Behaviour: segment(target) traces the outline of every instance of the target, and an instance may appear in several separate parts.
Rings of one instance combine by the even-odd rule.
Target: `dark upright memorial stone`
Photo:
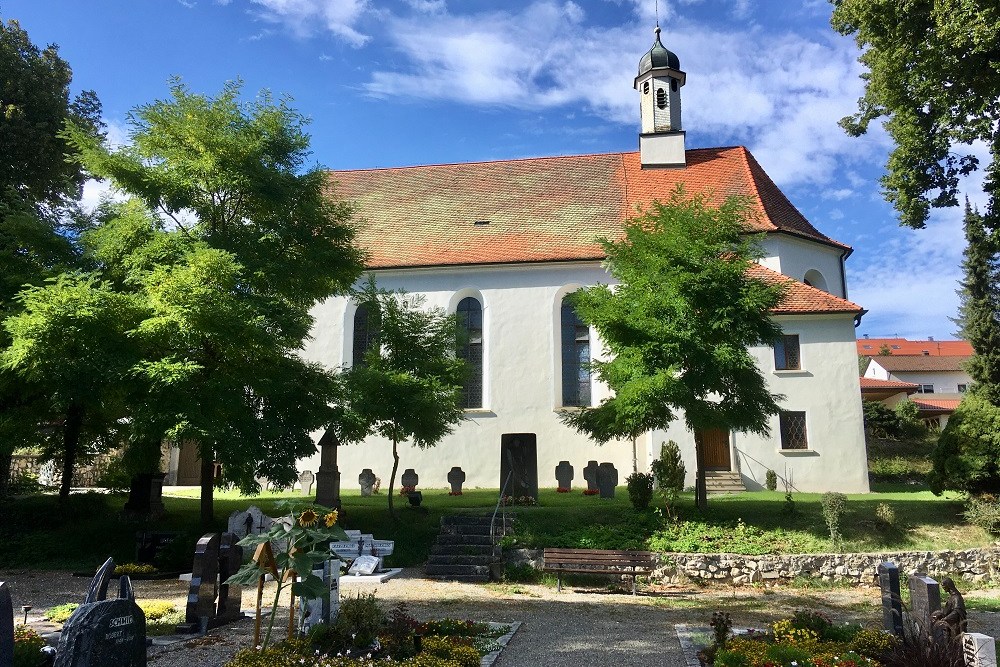
[[[538,480],[536,435],[532,433],[522,433],[518,434],[501,434],[501,472],[500,481],[501,489],[509,474],[510,478],[505,495],[518,497],[528,496],[538,501]]]
[[[451,488],[451,494],[462,494],[462,487],[466,478],[466,474],[461,467],[456,466],[450,470],[447,476],[447,480]]]
[[[9,588],[5,582],[0,582],[0,667],[12,667],[13,663],[14,637],[14,625],[12,600]]]
[[[898,567],[892,562],[883,562],[878,565],[878,575],[881,592],[883,615],[883,629],[897,637],[903,637],[902,608],[900,590],[900,584]]]
[[[569,462],[564,460],[559,463],[555,469],[555,474],[557,481],[558,488],[563,489],[571,489],[574,476],[574,468]]]
[[[92,580],[84,604],[105,600],[106,598],[108,587],[116,566],[112,558],[108,558],[100,567]]]
[[[361,490],[361,497],[370,497],[373,493],[373,487],[377,479],[372,470],[366,467],[359,475],[358,479]]]
[[[583,470],[584,479],[587,483],[588,491],[598,491],[597,479],[598,463],[596,460],[591,460]]]
[[[216,533],[203,535],[196,545],[186,611],[186,630],[197,631],[204,633],[215,615],[218,586],[220,535]]]
[[[130,580],[126,575],[120,578],[118,599],[110,600],[105,599],[108,584],[107,565],[111,564],[110,572],[115,568],[113,562],[109,559],[94,578],[86,600],[68,619],[61,633],[54,667],[147,667],[145,615],[135,602]]]
[[[238,584],[229,584],[225,582],[240,569],[243,559],[243,547],[237,544],[239,538],[231,533],[224,533],[220,538],[219,561],[219,592],[217,610],[214,621],[209,622],[209,627],[218,626],[242,618],[243,614],[241,608],[242,586]]]
[[[413,468],[409,468],[404,471],[400,478],[400,484],[404,487],[411,487],[415,488],[419,482],[419,477]]]
[[[908,580],[911,601],[910,606],[912,619],[920,633],[930,635],[933,624],[932,614],[941,608],[940,588],[937,581],[927,576],[911,575]]]
[[[339,442],[332,429],[325,432],[319,442],[321,464],[316,475],[316,503],[322,506],[341,509],[340,487],[340,474],[337,462],[338,448]]]
[[[604,462],[599,465],[597,471],[597,484],[601,498],[614,498],[615,493],[615,489],[618,483],[618,472],[611,462]]]

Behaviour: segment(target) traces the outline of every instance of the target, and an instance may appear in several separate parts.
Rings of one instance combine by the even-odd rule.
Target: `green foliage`
[[[651,500],[653,493],[653,486],[654,478],[652,474],[638,472],[634,472],[626,478],[626,482],[630,501],[635,509],[639,511],[645,510],[648,506]]]
[[[895,411],[879,401],[867,401],[862,401],[864,423],[866,431],[874,437],[887,438],[901,438],[902,432],[899,417]]]
[[[677,443],[671,440],[661,444],[660,456],[651,463],[650,468],[655,479],[657,488],[662,498],[668,514],[672,516],[675,514],[674,508],[680,494],[683,490],[686,471]]]
[[[917,438],[926,434],[927,430],[920,417],[919,407],[913,401],[905,400],[897,404],[894,409],[899,425],[899,432],[902,437],[913,438]]]
[[[809,550],[808,542],[792,533],[780,529],[766,530],[739,521],[714,524],[692,521],[669,522],[661,529],[654,532],[649,538],[648,548],[654,551],[692,553],[712,553],[725,552],[757,555],[788,552],[795,553]]]
[[[973,389],[994,405],[1000,405],[1000,232],[998,228],[996,202],[991,202],[992,230],[986,230],[984,217],[971,209],[967,200],[964,225],[967,245],[964,253],[963,268],[964,275],[959,292],[960,298],[959,318],[955,320],[961,327],[960,334],[971,343],[975,351],[966,368],[975,384]]]
[[[876,507],[875,513],[876,519],[888,526],[895,526],[897,523],[897,516],[892,506],[887,503],[879,503]]]
[[[38,667],[41,661],[40,651],[46,644],[45,640],[34,630],[24,625],[19,625],[14,628],[13,667]]]
[[[928,480],[931,488],[937,495],[947,489],[965,492],[974,495],[986,493],[1000,494],[1000,408],[991,404],[984,398],[973,392],[966,395],[947,423],[932,454],[933,469]]]
[[[359,593],[356,597],[342,600],[340,611],[331,629],[331,636],[344,643],[337,649],[364,649],[370,646],[387,624],[388,619],[376,600],[374,593],[364,595]],[[320,645],[321,649],[327,648]]]
[[[860,629],[857,633],[850,641],[850,649],[855,652],[870,659],[877,660],[883,656],[886,652],[891,650],[898,643],[894,636],[879,629],[869,628],[864,629]]]
[[[65,623],[76,609],[79,607],[79,603],[64,603],[50,608],[44,612],[46,619],[54,623]]]
[[[840,549],[843,539],[840,529],[841,521],[846,510],[847,498],[845,494],[834,492],[826,492],[821,498],[823,516],[826,522],[831,541],[835,549]]]
[[[170,601],[153,599],[144,599],[136,601],[146,617],[147,621],[158,620],[176,610],[176,605]]]
[[[710,624],[712,630],[714,646],[718,648],[724,648],[731,637],[733,624],[730,613],[717,611],[712,613]]]
[[[987,494],[983,495],[970,497],[966,504],[964,515],[968,522],[981,528],[991,535],[1000,535],[1000,503],[996,496]]]
[[[458,642],[452,637],[433,637],[423,639],[423,650],[430,655],[453,662],[460,667],[479,667],[481,655],[473,646]]]
[[[776,491],[777,487],[777,475],[775,471],[768,469],[766,473],[765,484],[766,489],[771,492]]]
[[[158,573],[158,569],[154,566],[150,564],[130,563],[123,563],[115,566],[114,575],[119,577],[123,575],[150,575]]]

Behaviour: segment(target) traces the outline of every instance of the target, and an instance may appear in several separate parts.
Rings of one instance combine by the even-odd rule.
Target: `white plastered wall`
[[[825,291],[841,298],[848,298],[844,291],[842,254],[843,250],[819,243],[797,238],[788,234],[767,234],[762,243],[766,257],[760,263],[766,267],[803,282],[809,272],[816,272],[821,275],[826,284]],[[809,280],[813,285],[824,289],[814,280]]]

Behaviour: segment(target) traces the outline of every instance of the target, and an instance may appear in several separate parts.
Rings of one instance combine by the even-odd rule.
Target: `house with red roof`
[[[681,123],[680,90],[687,79],[676,56],[662,45],[658,31],[653,47],[642,58],[634,85],[640,101],[639,151],[329,172],[329,192],[356,205],[359,241],[368,254],[368,270],[381,287],[422,295],[427,306],[458,314],[469,336],[461,353],[474,369],[464,391],[466,419],[434,448],[422,450],[401,445],[400,470],[415,469],[422,487],[443,488],[452,467],[463,468],[466,487],[499,487],[513,468],[508,494],[521,495],[533,486],[556,487],[555,467],[565,460],[574,468],[574,488],[585,487],[584,470],[590,461],[614,464],[621,484],[634,467],[646,472],[666,439],[681,446],[690,485],[694,485],[696,437],[703,443],[705,465],[721,483],[749,489],[762,489],[769,469],[799,491],[867,492],[868,479],[854,330],[864,310],[848,298],[844,264],[852,249],[822,233],[788,200],[744,146],[687,149]],[[720,203],[733,194],[747,198],[755,211],[747,232],[760,233],[765,256],[753,272],[762,279],[787,284],[787,297],[772,314],[785,333],[774,345],[751,350],[774,393],[785,396],[768,437],[727,431],[689,432],[680,419],[664,430],[646,433],[635,446],[625,441],[599,446],[561,422],[560,412],[599,403],[610,391],[589,375],[586,363],[605,354],[597,334],[577,317],[565,296],[583,287],[612,282],[598,238],[620,236],[623,223],[657,199],[665,199],[679,186]],[[338,296],[320,304],[306,356],[334,368],[350,366],[366,344],[369,319],[366,306]],[[338,464],[345,488],[352,487],[364,468],[387,481],[392,467],[390,443],[374,436],[368,443],[339,447]],[[300,466],[316,471],[320,455]]]
[[[915,403],[920,411],[920,416],[929,427],[936,430],[943,428],[965,394],[972,385],[972,380],[963,366],[972,354],[972,349],[966,341],[941,341],[944,350],[948,352],[967,352],[963,354],[935,354],[923,349],[931,346],[921,341],[903,341],[907,343],[918,343],[917,347],[899,345],[898,352],[911,352],[904,355],[896,352],[872,356],[861,380],[862,394],[867,399],[881,400],[891,407],[903,400],[909,400]],[[866,390],[866,383],[892,384],[912,388],[903,390],[906,394],[877,399]],[[913,349],[922,349],[921,353],[913,353]]]

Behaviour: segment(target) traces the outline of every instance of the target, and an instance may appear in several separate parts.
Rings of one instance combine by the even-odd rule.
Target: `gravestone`
[[[12,600],[9,587],[5,582],[0,582],[0,667],[12,667],[13,663],[14,639],[14,625]]]
[[[558,488],[565,489],[571,489],[574,476],[574,468],[569,462],[564,460],[559,462],[555,469],[555,474],[557,481]]]
[[[600,492],[600,497],[608,499],[614,498],[616,486],[618,485],[618,472],[611,462],[603,462],[598,467],[596,476],[597,485]]]
[[[320,455],[320,465],[316,475],[316,493],[315,502],[321,506],[341,509],[340,487],[341,477],[337,463],[338,448],[339,442],[332,429],[326,431],[319,441]]]
[[[225,533],[220,537],[219,560],[219,587],[218,602],[214,621],[209,622],[210,627],[227,623],[242,618],[243,614],[241,609],[242,591],[242,586],[238,584],[227,584],[226,581],[239,570],[243,562],[243,547],[236,543],[241,539],[231,533]]]
[[[136,562],[146,564],[155,564],[164,550],[168,548],[174,541],[180,533],[170,532],[146,531],[136,531]]]
[[[400,479],[401,486],[406,487],[416,487],[419,482],[419,477],[413,468],[409,468],[404,471]]]
[[[509,476],[505,495],[517,497],[528,496],[537,501],[538,497],[537,444],[536,434],[531,433],[509,433],[501,435],[501,475],[500,480],[501,488]]]
[[[106,596],[110,573],[114,570],[114,562],[109,558],[96,574],[84,603],[74,611],[63,627],[60,637],[54,667],[143,667],[147,666],[146,653],[146,628],[144,614],[135,602],[131,582],[128,576],[120,577],[118,599],[107,601]]]
[[[920,632],[929,636],[933,625],[932,613],[939,610],[941,606],[940,589],[938,582],[930,577],[919,575],[911,575],[908,580],[911,603],[910,601],[911,618]]]
[[[348,570],[348,575],[371,575],[379,568],[379,557],[368,555],[361,555],[356,558]]]
[[[902,609],[900,591],[899,571],[897,566],[889,561],[878,564],[878,576],[881,593],[883,616],[883,630],[897,637],[903,637]]]
[[[311,494],[311,489],[316,477],[312,472],[307,470],[302,472],[298,477],[298,481],[300,485],[301,492],[303,496],[307,496]]]
[[[219,559],[220,549],[220,534],[210,532],[199,539],[196,545],[189,591],[187,600],[185,629],[190,632],[198,632],[205,633],[215,615],[218,592]]]
[[[598,463],[596,460],[591,460],[583,470],[584,479],[587,483],[587,491],[598,491],[597,479]]]
[[[447,480],[451,487],[451,493],[456,494],[462,494],[462,486],[466,478],[466,474],[461,467],[456,466],[450,470],[447,476]]]
[[[339,597],[339,582],[341,561],[335,557],[324,562],[321,568],[313,569],[313,574],[324,581],[325,588],[329,591],[330,595],[308,600],[300,597],[299,614],[299,632],[306,635],[316,624],[323,623],[329,625],[334,621],[339,613],[340,602]]]
[[[227,526],[227,532],[233,534],[239,538],[246,537],[251,534],[256,535],[267,532],[271,527],[274,520],[270,517],[265,515],[258,507],[252,505],[243,511],[235,511],[230,515]]]
[[[965,667],[997,667],[995,641],[993,637],[978,633],[962,633],[962,649]]]
[[[373,492],[373,487],[376,481],[376,477],[371,469],[365,467],[359,475],[358,479],[361,489],[361,497],[370,497]]]

